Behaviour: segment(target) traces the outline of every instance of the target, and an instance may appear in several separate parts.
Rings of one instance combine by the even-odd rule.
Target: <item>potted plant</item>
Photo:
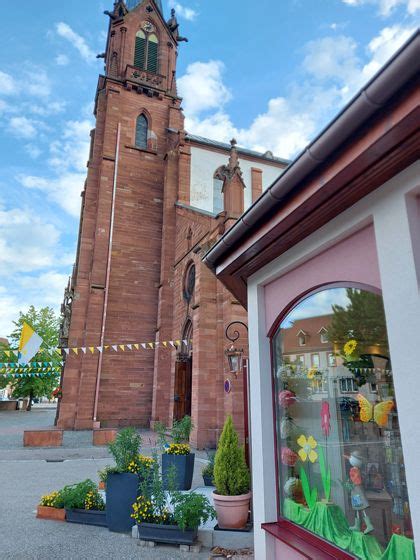
[[[131,517],[131,506],[138,496],[139,477],[137,472],[132,472],[130,465],[135,464],[138,457],[142,441],[140,436],[135,428],[125,428],[118,433],[114,441],[108,444],[108,449],[115,459],[116,466],[112,468],[108,468],[106,480],[106,516],[109,530],[116,532],[126,532],[130,531],[133,524]]]
[[[78,523],[106,527],[105,505],[103,500],[96,487],[95,483],[89,479],[73,485],[66,486],[59,492],[66,511],[66,520],[71,523]]]
[[[64,507],[63,501],[59,491],[54,491],[47,495],[42,496],[40,503],[37,507],[37,518],[54,520],[59,521],[65,521],[66,517],[66,513]]]
[[[196,539],[199,526],[208,520],[215,518],[215,511],[206,497],[200,494],[193,493],[182,493],[171,489],[166,493],[164,487],[164,482],[159,472],[159,467],[156,461],[152,469],[151,479],[148,484],[141,484],[141,494],[133,505],[133,512],[132,517],[138,525],[138,534],[140,539],[163,543],[192,545]],[[175,482],[174,469],[169,476],[170,487]]]
[[[170,435],[172,442],[168,443],[166,439],[166,428],[161,425],[157,426],[163,451],[162,460],[162,473],[165,486],[168,487],[168,476],[171,468],[176,468],[175,487],[176,490],[190,490],[191,488],[194,469],[195,454],[191,452],[189,444],[190,435],[193,428],[193,424],[190,416],[185,416],[181,421],[174,421],[172,429],[170,431]]]
[[[210,453],[212,454],[208,453],[208,456],[209,460],[207,464],[202,470],[202,475],[205,486],[210,487],[214,486],[213,480],[214,474],[214,468],[215,454],[214,452]]]
[[[219,528],[226,529],[239,529],[244,528],[248,520],[251,495],[250,488],[250,474],[245,459],[244,449],[239,444],[238,435],[233,424],[232,417],[228,415],[219,441],[215,458],[214,473],[214,480],[216,489],[213,494]]]

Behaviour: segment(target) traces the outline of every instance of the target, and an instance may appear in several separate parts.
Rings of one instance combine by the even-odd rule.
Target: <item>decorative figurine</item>
[[[361,469],[363,465],[364,461],[362,454],[359,450],[356,450],[351,452],[350,456],[346,456],[351,466],[349,474],[353,487],[351,491],[351,500],[352,508],[355,512],[355,524],[350,529],[353,531],[361,531],[361,521],[360,512],[362,512],[364,522],[366,526],[363,534],[368,534],[374,530],[374,527],[369,517],[366,512],[366,509],[370,507],[363,486],[363,482]]]

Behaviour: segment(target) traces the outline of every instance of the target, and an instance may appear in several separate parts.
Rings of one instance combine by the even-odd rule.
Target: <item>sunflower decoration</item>
[[[301,449],[299,449],[298,454],[301,460],[305,463],[308,459],[311,463],[315,463],[318,458],[318,454],[315,450],[317,447],[318,443],[313,436],[309,436],[307,439],[305,435],[300,435],[297,442]]]
[[[343,349],[344,354],[346,358],[346,359],[350,359],[354,354],[357,348],[358,344],[356,340],[354,339],[350,339],[352,340],[347,341],[344,346]]]

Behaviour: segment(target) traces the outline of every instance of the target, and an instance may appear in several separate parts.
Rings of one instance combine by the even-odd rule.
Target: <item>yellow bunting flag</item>
[[[139,344],[135,344],[133,345],[136,350],[139,350]]]
[[[78,355],[79,349],[77,348],[72,348],[73,352],[77,355]]]
[[[94,347],[89,347],[89,351],[91,352],[92,355],[94,353],[95,349]]]
[[[43,341],[41,337],[24,321],[21,335],[18,353],[19,363],[24,365],[28,364],[31,359],[35,356],[40,348]]]
[[[125,345],[120,344],[119,347],[124,353],[125,350]]]
[[[153,342],[149,342],[148,345],[152,350],[154,347],[154,343]]]

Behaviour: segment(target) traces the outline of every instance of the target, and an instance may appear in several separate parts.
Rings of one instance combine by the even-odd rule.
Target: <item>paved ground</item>
[[[121,560],[138,558],[143,560],[188,560],[209,559],[209,550],[198,554],[180,552],[172,547],[158,547],[154,549],[140,548],[131,536],[112,533],[106,529],[73,524],[39,520],[35,516],[35,511],[41,495],[69,484],[88,478],[97,479],[97,470],[112,462],[106,448],[94,448],[90,445],[91,432],[81,432],[66,434],[64,447],[57,449],[24,449],[22,445],[23,429],[52,426],[55,411],[38,407],[29,412],[0,412],[0,560],[47,560],[59,558],[64,560],[105,559]],[[197,457],[193,488],[202,485],[200,473],[203,465],[202,454]],[[145,432],[144,441],[150,452],[149,439],[153,435]]]

